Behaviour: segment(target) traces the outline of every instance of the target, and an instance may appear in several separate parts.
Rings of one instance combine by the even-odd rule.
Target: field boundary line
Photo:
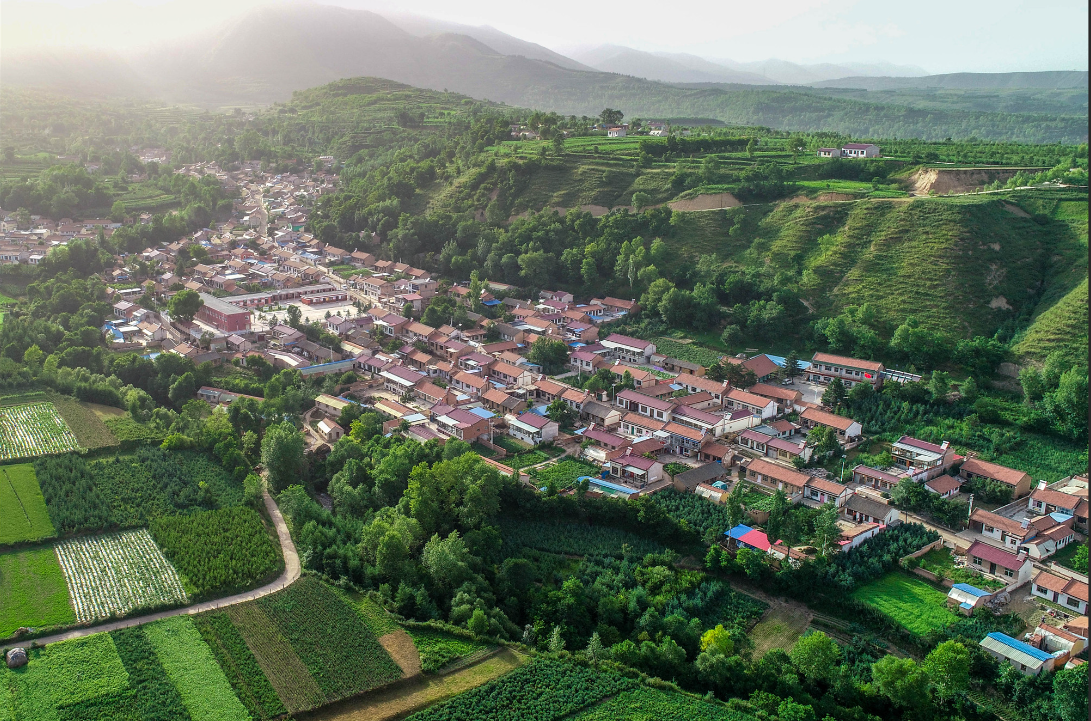
[[[301,570],[299,557],[280,509],[266,490],[263,494],[264,502],[278,534],[284,559],[284,570],[278,578],[264,586],[234,595],[151,614],[122,619],[93,626],[74,629],[47,636],[23,641],[16,639],[0,643],[0,651],[15,647],[43,646],[54,643],[141,625],[185,614],[194,615],[258,599],[284,589],[300,578]]]
[[[0,467],[4,474],[5,479],[11,489],[14,496],[18,502],[23,513],[29,525],[32,524],[31,520],[21,499],[17,490],[12,483],[5,467]]]

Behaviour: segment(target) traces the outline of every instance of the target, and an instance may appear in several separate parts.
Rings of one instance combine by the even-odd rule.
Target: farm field
[[[579,478],[585,476],[598,477],[601,473],[601,469],[589,463],[567,458],[557,463],[533,470],[530,474],[536,479],[536,483],[545,486],[551,485],[558,491],[573,487]]]
[[[55,536],[56,532],[49,518],[44,499],[32,466],[27,464],[0,467],[0,546],[25,541],[35,541]]]
[[[27,458],[50,453],[59,453],[77,449],[79,445],[76,436],[61,417],[52,403],[34,403],[30,404],[0,408],[0,460]]]
[[[238,506],[242,500],[242,483],[230,477],[212,456],[196,451],[166,452],[158,448],[142,447],[133,454],[91,461],[74,454],[39,458],[35,464],[35,470],[54,526],[61,534],[99,530],[111,527],[129,528],[145,526],[154,518],[197,510]]]
[[[234,693],[226,677],[189,616],[177,616],[145,626],[144,632],[160,661],[167,676],[177,689],[193,721],[247,721],[250,715]]]
[[[52,547],[38,547],[0,553],[0,638],[10,637],[22,626],[36,628],[66,626],[75,622],[76,617],[70,601],[65,579]]]
[[[243,703],[251,717],[255,719],[269,719],[286,713],[286,709],[261,669],[245,641],[226,613],[217,612],[203,614],[194,618],[194,622],[204,641],[209,647],[239,699]]]
[[[497,654],[472,665],[447,674],[435,676],[431,675],[422,676],[391,689],[385,689],[323,708],[308,717],[312,721],[384,721],[403,718],[408,714],[474,689],[518,668],[527,662],[528,657],[508,649],[503,649]]]
[[[597,671],[556,660],[535,659],[528,664],[494,681],[409,717],[413,721],[483,721],[522,718],[532,718],[541,721],[559,719],[610,696],[635,688],[637,682],[613,673]]]
[[[753,657],[760,659],[770,650],[779,649],[789,652],[805,631],[811,620],[811,615],[791,606],[777,604],[772,606],[750,632],[749,636],[754,641]]]
[[[120,443],[118,439],[105,424],[98,409],[105,409],[109,406],[95,406],[64,395],[52,395],[52,401],[59,414],[74,434],[81,448],[93,449],[116,446]],[[120,409],[109,408],[117,414],[124,414]]]
[[[433,629],[411,628],[408,632],[419,652],[421,658],[422,670],[426,672],[435,672],[457,659],[488,649],[488,645],[463,637]]]
[[[642,686],[618,695],[571,717],[575,721],[611,721],[624,718],[628,721],[662,721],[666,719],[685,719],[689,721],[747,721],[756,717],[728,708],[723,703],[715,703],[677,693]]]
[[[163,516],[152,521],[150,533],[156,544],[181,575],[186,590],[196,598],[225,595],[260,584],[278,574],[282,566],[279,550],[257,512],[247,507],[236,506],[228,508],[176,516]]]
[[[186,604],[189,599],[177,572],[156,545],[148,531],[143,529],[115,534],[74,538],[57,544],[56,551],[75,608],[77,621],[88,622],[127,614],[138,609]]]
[[[945,607],[946,593],[921,580],[899,572],[892,572],[853,591],[852,597],[874,607],[888,615],[914,633],[921,634],[945,628],[959,619]]]
[[[706,367],[717,364],[722,354],[695,343],[682,343],[673,339],[661,337],[653,339],[658,353],[674,358],[699,364]]]

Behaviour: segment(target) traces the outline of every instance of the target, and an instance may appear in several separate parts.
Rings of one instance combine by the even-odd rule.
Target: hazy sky
[[[1087,0],[913,0],[909,3],[886,0],[778,0],[774,2],[723,0],[691,0],[685,3],[633,0],[623,3],[514,3],[509,0],[414,0],[410,3],[373,0],[320,0],[326,4],[414,13],[472,25],[490,25],[507,33],[563,52],[567,48],[613,43],[648,50],[683,52],[742,61],[776,58],[798,62],[884,62],[921,67],[931,72],[977,71],[982,72],[1088,69]],[[54,0],[48,4],[29,0],[0,0],[0,21],[10,18],[2,42],[10,47],[41,33],[44,40],[90,41],[119,45],[155,43],[172,34],[212,29],[225,14],[259,4],[259,0]],[[15,20],[27,14],[28,6],[47,11],[52,22],[35,21],[32,34]]]

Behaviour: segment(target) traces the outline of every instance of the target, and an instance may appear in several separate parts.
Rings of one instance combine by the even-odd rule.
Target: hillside
[[[1088,87],[1088,71],[1045,71],[1041,72],[976,73],[959,73],[928,75],[920,77],[844,77],[811,83],[816,87],[854,88],[868,90],[887,90],[913,88],[980,89],[998,90],[1005,89],[1081,89],[1086,91]]]
[[[572,54],[573,57],[585,65],[600,71],[665,82],[711,82],[773,85],[777,82],[760,74],[734,70],[691,55],[653,53],[615,45],[605,45]]]
[[[212,108],[229,108],[287,101],[294,91],[349,77],[374,76],[429,89],[455,91],[475,98],[568,114],[595,116],[605,107],[623,108],[628,117],[706,117],[737,125],[758,125],[797,131],[829,131],[864,137],[977,138],[1034,142],[1080,142],[1087,139],[1087,112],[1054,103],[1043,108],[1024,102],[1019,114],[967,108],[955,97],[941,107],[915,107],[834,97],[821,90],[722,84],[688,88],[622,75],[573,69],[572,63],[559,64],[548,52],[530,49],[483,30],[472,30],[474,37],[454,31],[417,36],[376,13],[321,5],[268,5],[220,26],[213,23],[198,43],[159,47],[149,54],[134,56],[96,54],[89,69],[85,53],[77,48],[39,53],[8,52],[3,57],[5,85],[51,89],[79,95],[137,97]],[[287,52],[254,53],[254,37],[274,37]],[[442,24],[422,29],[446,29]],[[422,33],[420,24],[408,26]]]

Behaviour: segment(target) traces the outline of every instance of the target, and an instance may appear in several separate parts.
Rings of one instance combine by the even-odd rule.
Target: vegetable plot
[[[55,550],[67,583],[78,622],[83,622],[124,615],[136,609],[187,603],[188,597],[177,572],[155,544],[147,530],[142,529],[112,535],[77,538],[58,543]]]
[[[0,460],[37,456],[45,454],[65,452],[77,449],[79,445],[75,435],[58,413],[52,403],[35,403],[0,409]]]

